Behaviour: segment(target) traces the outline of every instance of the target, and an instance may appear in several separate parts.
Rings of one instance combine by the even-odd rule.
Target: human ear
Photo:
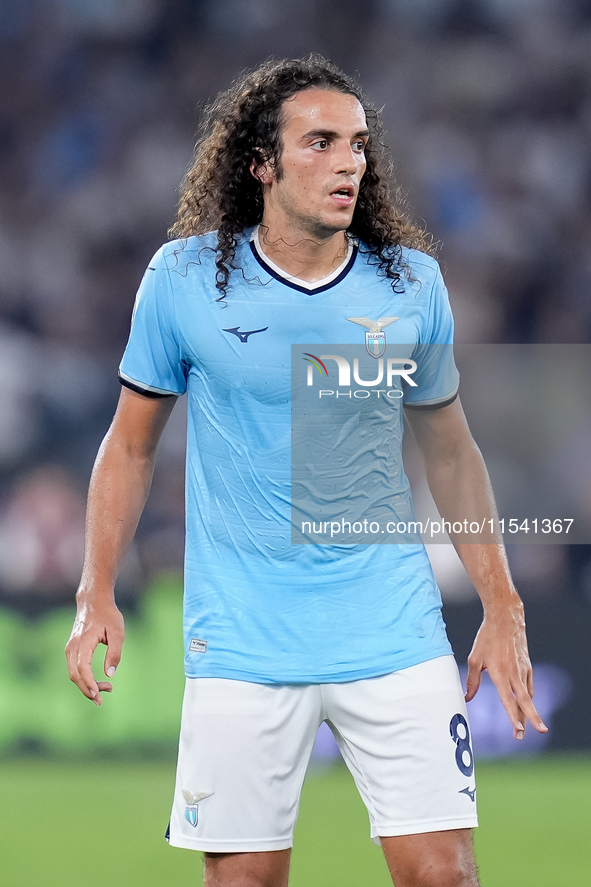
[[[253,156],[249,169],[254,178],[258,180],[263,185],[270,185],[274,178],[274,166],[271,160],[264,158],[262,149],[255,148],[255,152],[259,155],[259,158]]]

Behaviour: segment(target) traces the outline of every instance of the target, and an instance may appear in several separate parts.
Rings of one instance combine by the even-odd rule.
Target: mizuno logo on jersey
[[[239,327],[234,327],[236,328],[223,329],[224,332],[230,333],[238,337],[241,343],[248,343],[248,337],[256,333],[261,333],[267,330],[269,328],[267,327],[255,330],[247,331],[240,331]]]
[[[386,336],[382,329],[399,319],[398,317],[383,317],[375,321],[365,317],[346,318],[352,322],[367,328],[368,332],[366,332],[365,337],[366,348],[368,352],[372,357],[377,358],[381,357],[385,351],[386,343]]]
[[[469,797],[472,802],[475,802],[476,789],[471,790],[468,786],[457,793],[464,793]]]

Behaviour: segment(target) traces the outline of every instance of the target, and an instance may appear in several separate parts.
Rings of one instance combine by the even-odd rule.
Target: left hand
[[[495,685],[500,698],[514,729],[514,738],[520,740],[524,737],[525,726],[527,719],[540,734],[548,731],[533,703],[533,675],[527,645],[522,601],[517,597],[516,601],[503,605],[499,603],[487,610],[468,659],[468,667],[466,701],[473,699],[479,689],[482,672],[486,669]]]

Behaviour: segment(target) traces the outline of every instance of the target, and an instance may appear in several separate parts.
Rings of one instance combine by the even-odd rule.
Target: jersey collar
[[[342,263],[328,276],[312,283],[288,274],[265,255],[260,244],[258,233],[259,225],[253,229],[250,239],[250,248],[256,260],[268,274],[287,286],[310,295],[320,293],[340,283],[346,276],[353,266],[358,250],[357,243],[348,237],[348,249],[347,254]]]

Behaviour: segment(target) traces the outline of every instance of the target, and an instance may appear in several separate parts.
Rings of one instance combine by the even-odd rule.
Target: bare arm
[[[532,702],[533,692],[532,670],[527,647],[523,604],[512,582],[502,538],[498,532],[489,533],[478,541],[466,541],[467,537],[451,535],[452,541],[482,601],[485,616],[468,659],[467,700],[472,699],[479,688],[482,671],[488,670],[513,726],[515,739],[522,739],[527,718],[540,733],[547,730]],[[406,411],[406,416],[425,459],[428,483],[439,512],[445,521],[486,521],[493,519],[495,527],[497,514],[489,477],[482,456],[471,435],[460,402],[456,402],[439,410]]]
[[[175,402],[175,397],[149,398],[123,387],[113,422],[99,450],[90,483],[87,509],[84,568],[77,595],[77,616],[65,651],[70,677],[84,695],[101,705],[101,691],[112,691],[112,685],[106,681],[97,682],[92,671],[92,657],[99,643],[107,645],[104,668],[106,676],[111,677],[120,661],[124,634],[123,619],[114,601],[114,586],[121,564],[134,535],[151,485],[157,445]]]

